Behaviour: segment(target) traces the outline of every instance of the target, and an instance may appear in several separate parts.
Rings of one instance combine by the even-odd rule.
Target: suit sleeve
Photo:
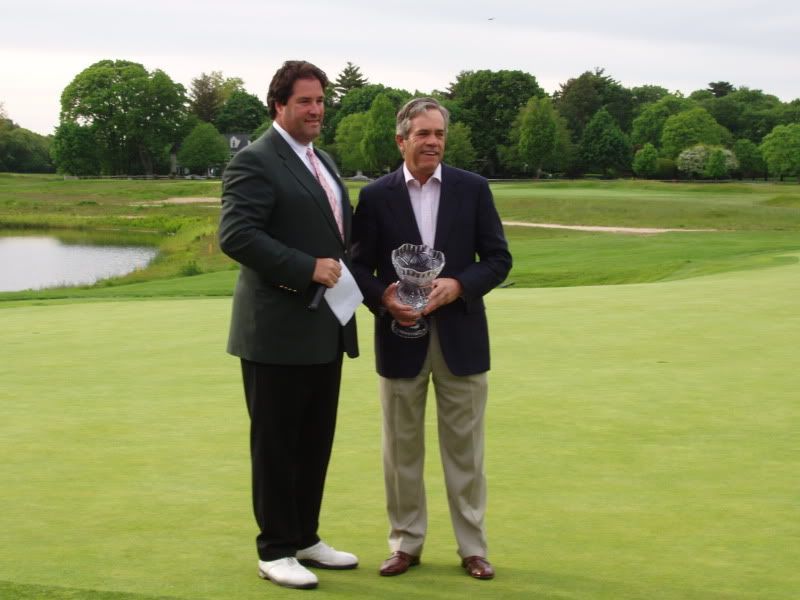
[[[496,287],[505,280],[512,266],[512,259],[504,233],[502,223],[496,209],[490,189],[487,182],[483,179],[478,197],[478,212],[475,250],[479,260],[465,268],[457,277],[463,288],[463,296],[468,305],[472,301],[480,298]]]
[[[223,252],[241,264],[250,268],[272,283],[302,290],[310,284],[315,266],[315,258],[299,250],[289,247],[269,234],[269,222],[277,200],[274,187],[269,177],[269,168],[256,153],[245,151],[236,154],[226,169],[223,179],[222,206],[219,229],[220,246]]]

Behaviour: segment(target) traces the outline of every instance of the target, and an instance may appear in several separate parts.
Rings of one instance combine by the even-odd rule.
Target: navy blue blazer
[[[487,180],[476,174],[442,164],[441,192],[434,247],[444,253],[446,263],[440,277],[457,279],[463,287],[462,298],[440,308],[429,316],[435,319],[443,354],[449,368],[455,375],[462,376],[484,372],[490,369],[489,340],[483,297],[506,278],[511,268],[512,260]],[[422,244],[422,239],[414,216],[402,167],[366,186],[361,190],[353,221],[352,255],[353,273],[365,297],[364,302],[375,316],[375,353],[378,374],[388,378],[409,378],[419,374],[427,353],[429,338],[404,339],[392,333],[390,327],[392,318],[381,304],[381,298],[387,286],[398,279],[391,261],[391,251],[404,243]]]

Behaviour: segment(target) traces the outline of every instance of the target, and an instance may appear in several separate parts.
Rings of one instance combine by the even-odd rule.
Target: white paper
[[[345,264],[340,260],[340,264],[342,269],[340,277],[335,286],[326,289],[324,297],[332,311],[343,326],[349,322],[356,310],[363,300],[363,296],[352,274],[347,268]]]

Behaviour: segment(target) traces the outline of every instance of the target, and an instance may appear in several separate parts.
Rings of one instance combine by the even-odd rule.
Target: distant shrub
[[[192,276],[202,274],[202,269],[198,265],[196,261],[192,260],[182,266],[179,272],[181,276]]]

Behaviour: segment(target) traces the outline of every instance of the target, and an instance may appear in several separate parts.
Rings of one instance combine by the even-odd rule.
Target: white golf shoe
[[[324,541],[320,541],[314,545],[296,552],[296,558],[302,565],[326,569],[332,569],[339,570],[352,569],[358,567],[358,558],[353,554],[347,552],[339,551],[328,545]]]
[[[306,589],[316,588],[318,584],[318,580],[316,575],[301,565],[295,557],[287,557],[272,561],[258,561],[258,574],[263,579],[267,579],[278,585],[289,588]]]

